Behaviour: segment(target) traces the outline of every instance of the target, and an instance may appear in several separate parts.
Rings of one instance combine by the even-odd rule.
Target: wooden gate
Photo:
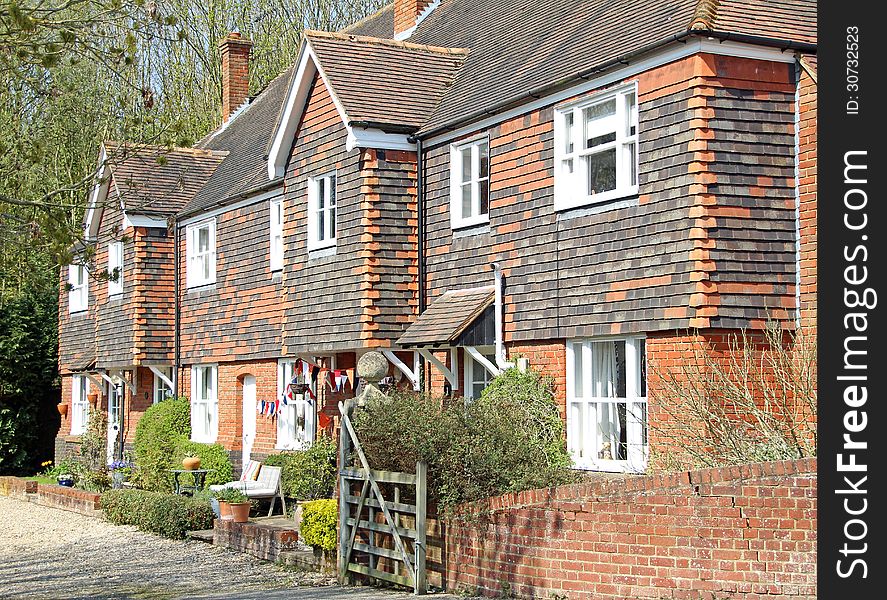
[[[426,483],[427,467],[424,462],[417,463],[415,474],[371,469],[343,403],[339,402],[339,409],[342,416],[339,454],[339,548],[338,571],[340,584],[351,583],[352,573],[413,588],[416,594],[425,594],[427,589],[426,564]],[[389,500],[383,496],[382,485],[388,490]],[[359,464],[353,464],[352,450],[357,457]]]

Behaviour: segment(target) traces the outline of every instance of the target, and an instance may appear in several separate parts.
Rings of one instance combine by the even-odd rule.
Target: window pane
[[[583,344],[579,343],[573,344],[574,368],[574,396],[581,399],[584,395],[584,375],[583,352]]]
[[[472,187],[470,183],[464,183],[462,186],[462,219],[473,216],[472,197],[471,189]]]
[[[574,114],[572,111],[564,114],[564,130],[565,134],[564,147],[565,154],[571,154],[574,150],[574,138],[575,134],[574,119]]]
[[[336,192],[336,175],[329,175],[329,201],[328,206],[332,207],[336,206],[337,199]]]
[[[336,237],[336,207],[331,207],[333,208],[328,209],[329,223],[329,232],[328,239],[332,239]]]
[[[562,162],[562,172],[565,174],[572,174],[574,170],[573,165],[573,159],[567,159]]]
[[[478,182],[479,194],[479,204],[480,202],[479,214],[489,214],[489,183],[488,179],[483,179]]]
[[[209,252],[209,227],[203,227],[198,230],[198,253]]]
[[[633,136],[636,132],[637,112],[636,99],[634,93],[625,95],[626,109],[625,113],[626,117],[625,130],[627,136]]]
[[[615,139],[615,134],[616,124],[612,122],[608,122],[609,118],[615,115],[616,109],[616,102],[615,98],[609,101],[588,107],[584,109],[585,129],[586,143],[585,148],[590,148],[605,142],[598,140],[603,136],[613,135],[613,139]]]
[[[591,195],[615,189],[616,185],[616,148],[585,157],[588,177],[587,195]]]
[[[636,341],[637,352],[639,358],[638,362],[640,371],[639,397],[647,397],[646,367],[645,340],[641,339]]]
[[[625,160],[629,167],[629,185],[637,185],[637,172],[636,149],[636,144],[633,142],[625,145]]]
[[[587,143],[586,148],[592,148],[604,144],[614,142],[616,139],[616,133],[614,132],[603,134],[604,135],[590,137],[587,139]]]
[[[322,209],[317,212],[317,240],[321,241],[326,239],[325,234],[325,210]]]
[[[462,177],[461,182],[467,182],[471,180],[471,170],[472,166],[471,155],[471,145],[460,150],[461,164],[461,175]]]
[[[326,178],[321,178],[317,180],[317,195],[318,209],[321,209],[325,207],[326,197]]]
[[[597,458],[603,460],[627,460],[627,434],[626,403],[595,403],[596,415],[597,445],[598,449]]]
[[[482,142],[478,144],[479,160],[479,178],[484,178],[489,176],[489,146],[488,142]]]

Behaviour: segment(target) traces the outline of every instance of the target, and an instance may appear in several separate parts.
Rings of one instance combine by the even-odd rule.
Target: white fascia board
[[[98,234],[99,224],[102,212],[102,208],[107,198],[110,180],[110,168],[108,164],[107,151],[103,143],[100,149],[100,154],[95,176],[96,181],[93,187],[85,215],[83,225],[85,234],[88,239],[95,239]]]
[[[212,210],[205,211],[179,221],[179,226],[183,227],[212,218],[217,217],[227,212],[235,211],[250,205],[282,196],[283,192],[283,184],[269,191],[264,192],[249,196],[239,201],[216,208]]]
[[[343,124],[350,133],[349,120],[343,106],[337,97],[308,40],[306,40],[300,52],[298,69],[288,93],[284,108],[276,129],[268,159],[268,170],[269,180],[284,176],[287,158],[295,139],[296,130],[305,109],[315,73],[319,74],[338,112]]]
[[[155,228],[167,228],[168,224],[166,219],[157,217],[151,217],[144,215],[130,215],[124,212],[123,223],[124,230],[132,227]]]
[[[706,38],[691,38],[683,42],[676,42],[656,52],[639,59],[623,68],[608,72],[577,85],[543,97],[468,125],[424,140],[426,146],[437,145],[478,132],[519,116],[612,84],[668,63],[699,53],[704,53],[785,63],[793,63],[797,60],[794,52],[750,44]]]
[[[315,61],[306,40],[303,44],[299,55],[297,71],[287,95],[281,116],[276,127],[268,159],[268,175],[271,180],[284,175],[287,156],[294,139],[296,130],[301,114],[304,110],[310,90],[310,85],[317,70]]]
[[[409,136],[402,134],[397,134],[387,133],[378,129],[368,128],[366,129],[347,126],[348,134],[346,142],[346,151],[349,152],[355,148],[368,148],[390,150],[397,150],[416,151],[416,144],[409,141]]]

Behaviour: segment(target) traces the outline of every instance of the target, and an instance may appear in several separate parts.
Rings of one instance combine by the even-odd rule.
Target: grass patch
[[[26,477],[23,479],[31,481],[36,481],[41,484],[57,485],[57,479],[45,476],[39,475],[32,476]]]

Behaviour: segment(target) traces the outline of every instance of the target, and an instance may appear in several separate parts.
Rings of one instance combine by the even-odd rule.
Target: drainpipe
[[[496,366],[503,371],[512,368],[515,364],[506,361],[504,343],[503,306],[503,276],[499,264],[494,262],[490,266],[495,275],[495,356]]]
[[[417,280],[418,314],[422,315],[426,308],[425,281],[426,277],[424,243],[425,229],[424,225],[425,213],[424,207],[425,185],[423,163],[423,145],[421,139],[416,138],[417,158]],[[418,361],[419,385],[421,390],[425,388],[424,376],[425,370],[425,360],[420,354]]]
[[[177,217],[174,224],[174,364],[174,371],[172,379],[173,387],[173,397],[179,397],[179,382],[181,362],[180,349],[180,261],[179,238],[179,223]]]

